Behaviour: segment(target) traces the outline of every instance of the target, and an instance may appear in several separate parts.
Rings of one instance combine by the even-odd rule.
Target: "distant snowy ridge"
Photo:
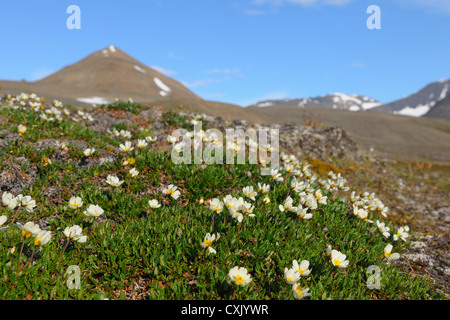
[[[260,107],[283,106],[313,107],[318,107],[354,111],[363,111],[371,109],[383,104],[369,97],[361,96],[354,94],[335,93],[331,94],[316,97],[308,98],[273,100],[269,100],[259,101],[251,107]]]

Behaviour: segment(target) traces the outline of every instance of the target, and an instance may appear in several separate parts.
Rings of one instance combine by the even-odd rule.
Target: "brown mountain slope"
[[[171,99],[200,100],[202,99],[193,93],[177,81],[162,74],[147,66],[128,55],[115,46],[110,46],[92,54],[78,62],[68,66],[53,74],[43,79],[35,82],[37,85],[55,88],[59,92],[63,92],[67,97],[74,98],[83,98],[82,94],[86,95],[90,94],[112,101],[116,98],[125,99],[132,97],[136,100],[144,100],[148,102],[159,100]]]
[[[115,46],[108,47],[95,52],[76,63],[69,65],[41,80],[34,82],[1,80],[2,92],[14,95],[22,93],[35,93],[49,100],[57,99],[73,106],[89,107],[96,100],[113,101],[117,98],[124,100],[131,98],[139,102],[177,108],[182,104],[186,110],[220,116],[230,120],[255,118],[254,121],[261,120],[257,115],[248,116],[246,110],[240,107],[232,104],[204,100],[185,87],[179,82],[162,74],[138,61]]]
[[[389,158],[394,158],[407,161],[428,161],[450,163],[450,121],[441,119],[421,118],[370,112],[353,112],[341,110],[333,110],[318,108],[278,107],[253,108],[262,117],[271,122],[286,123],[301,123],[314,122],[330,126],[337,126],[346,130],[358,145],[366,149],[374,148],[378,152],[385,155]]]

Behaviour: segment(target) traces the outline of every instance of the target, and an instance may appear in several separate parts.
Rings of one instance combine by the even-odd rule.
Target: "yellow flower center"
[[[34,245],[39,246],[41,241],[41,238],[36,237],[34,240]]]
[[[301,268],[300,269],[299,267],[298,272],[301,276],[306,270],[305,270]]]
[[[212,245],[212,241],[209,239],[208,239],[204,241],[205,247],[207,248],[211,246]]]
[[[300,297],[304,296],[303,295],[302,288],[299,286],[298,285],[295,289]]]
[[[28,238],[31,237],[32,233],[28,231],[24,230],[22,231],[22,235],[24,238]]]
[[[236,284],[238,285],[244,282],[245,280],[244,278],[239,275],[237,275],[236,278]]]
[[[334,259],[333,262],[335,266],[339,266],[341,263],[338,259]]]
[[[287,282],[294,280],[290,277],[289,277],[285,280],[287,281],[289,281]]]
[[[385,257],[391,257],[392,254],[390,252],[386,251],[385,253]]]

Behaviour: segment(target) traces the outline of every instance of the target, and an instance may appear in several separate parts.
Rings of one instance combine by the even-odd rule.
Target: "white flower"
[[[7,221],[7,217],[6,215],[2,215],[1,217],[0,215],[0,226],[1,226]]]
[[[399,253],[392,253],[393,246],[390,244],[388,244],[384,249],[384,257],[389,261],[391,261],[399,259],[400,257]]]
[[[129,139],[131,139],[131,132],[127,130],[122,130],[124,129],[120,130],[119,135],[124,138]]]
[[[300,275],[295,269],[291,269],[285,268],[284,271],[284,275],[286,283],[291,285],[299,281],[301,276]]]
[[[316,209],[318,205],[317,202],[315,195],[310,194],[305,195],[307,196],[301,197],[301,202],[307,207],[312,210]]]
[[[406,240],[409,236],[410,235],[406,232],[409,230],[409,227],[405,226],[407,227],[400,227],[397,231],[397,233],[393,235],[394,240],[397,241],[399,239],[400,239],[406,242]]]
[[[333,249],[331,253],[331,260],[333,265],[338,267],[341,268],[345,268],[348,266],[349,262],[350,261],[346,260],[346,255],[338,251]]]
[[[300,219],[308,220],[311,219],[313,215],[311,213],[307,213],[308,208],[303,208],[301,204],[297,207],[296,213],[297,215]]]
[[[148,144],[145,139],[138,139],[137,143],[137,147],[140,149],[142,149],[148,146]]]
[[[320,204],[326,205],[327,203],[327,196],[323,196],[320,190],[316,190],[315,195],[317,203]]]
[[[243,219],[243,214],[235,208],[233,207],[229,209],[229,212],[232,218],[236,219],[239,223],[241,223]]]
[[[62,102],[57,100],[53,100],[52,104],[54,104],[52,105],[58,108],[62,108],[63,107],[63,103]]]
[[[149,200],[148,203],[151,208],[155,209],[161,207],[161,204],[157,201],[159,200],[153,199],[151,200]]]
[[[56,142],[56,147],[61,151],[67,150],[68,149],[66,144],[65,142],[57,141]]]
[[[108,175],[105,181],[105,182],[113,187],[119,187],[123,182],[118,177],[110,175]]]
[[[50,231],[40,230],[36,235],[34,241],[34,245],[39,246],[43,246],[48,243],[51,239],[51,233]]]
[[[234,207],[237,201],[238,200],[230,195],[227,195],[224,199],[224,205],[225,205],[227,209],[229,209]]]
[[[270,198],[269,197],[265,197],[263,200],[263,203],[267,205],[268,204],[270,203]]]
[[[204,238],[204,240],[200,243],[202,247],[208,250],[208,253],[213,254],[217,253],[216,252],[216,250],[211,247],[213,242],[218,239],[220,237],[218,233],[217,235],[217,239],[216,239],[216,235],[212,235],[209,233],[207,233]]]
[[[258,183],[258,190],[261,194],[265,194],[269,192],[270,190],[270,185],[266,184],[261,185],[261,183]]]
[[[390,232],[390,228],[386,226],[385,227],[385,223],[381,223],[378,219],[376,222],[378,229],[386,239],[387,238],[390,236],[389,230]]]
[[[178,188],[172,184],[171,183],[168,187],[163,189],[162,192],[165,194],[170,195],[174,200],[178,199],[180,195],[180,191],[176,189]]]
[[[31,196],[24,196],[20,194],[17,197],[18,204],[25,208],[26,211],[31,213],[36,206],[36,204],[35,200],[32,199]]]
[[[279,205],[279,210],[282,212],[286,211],[285,210],[293,212],[296,212],[297,209],[298,208],[293,206],[293,199],[289,196],[285,199],[284,205]]]
[[[81,198],[79,197],[71,197],[69,201],[69,208],[74,209],[80,208],[83,204],[83,202]]]
[[[283,180],[283,178],[279,172],[278,174],[278,170],[274,169],[272,169],[271,172],[271,176],[272,180],[279,182],[282,182]]]
[[[138,176],[139,172],[139,171],[134,168],[131,168],[129,172],[131,176],[131,177],[135,178],[134,177]]]
[[[172,144],[175,144],[176,143],[178,139],[176,137],[169,135],[167,137],[167,141]]]
[[[25,133],[27,129],[27,127],[21,124],[19,125],[17,130],[20,135],[26,134]]]
[[[123,152],[129,152],[133,150],[135,148],[133,148],[131,143],[130,141],[126,141],[124,144],[120,144],[119,147],[119,149]]]
[[[296,299],[301,299],[307,297],[312,295],[309,292],[309,288],[302,289],[300,285],[301,284],[295,283],[292,286],[292,290],[293,294]]]
[[[156,142],[157,138],[158,137],[154,137],[148,136],[146,138],[145,136],[145,140],[149,143],[151,143]]]
[[[228,275],[231,280],[232,281],[237,285],[241,286],[245,286],[249,284],[252,280],[250,274],[248,274],[247,269],[243,267],[240,267],[236,266],[230,270]]]
[[[15,209],[19,204],[17,198],[12,195],[12,194],[8,192],[4,192],[2,195],[2,202],[4,206],[11,210]]]
[[[246,186],[248,187],[244,187],[243,190],[244,195],[254,201],[255,201],[255,196],[258,194],[253,190],[253,186]]]
[[[297,271],[300,275],[300,276],[305,277],[309,275],[310,275],[311,271],[309,268],[309,261],[305,260],[302,260],[299,265],[297,261],[298,260],[293,260],[293,269]]]
[[[224,205],[224,203],[217,198],[215,198],[210,201],[210,210],[216,213],[221,213],[223,209]]]
[[[23,226],[19,224],[19,227],[22,231],[22,233],[21,233],[24,238],[29,238],[29,237],[37,235],[41,230],[39,226],[33,222],[28,222],[23,225]]]
[[[94,148],[88,148],[83,151],[85,152],[83,152],[86,157],[92,156],[94,153],[96,149]]]
[[[71,240],[81,243],[85,243],[87,240],[87,236],[86,236],[82,234],[82,228],[80,227],[81,226],[75,225],[71,227],[66,227],[64,231],[63,232],[66,237]]]
[[[98,205],[94,205],[92,204],[88,206],[88,207],[84,212],[85,215],[91,217],[97,217],[103,214],[104,212],[104,210],[100,207]]]
[[[256,215],[252,213],[254,209],[254,206],[252,204],[245,201],[244,201],[241,207],[241,210],[242,214],[246,215],[250,217],[254,217]]]
[[[326,255],[331,258],[332,250],[332,246],[330,245],[328,245],[326,251]]]

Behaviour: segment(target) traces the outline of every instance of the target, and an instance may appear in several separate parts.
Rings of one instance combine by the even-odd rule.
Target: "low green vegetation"
[[[0,299],[197,299],[284,299],[440,299],[432,284],[424,276],[413,277],[396,264],[413,237],[407,227],[394,225],[388,218],[389,213],[374,194],[355,194],[340,173],[326,170],[316,174],[308,161],[283,154],[280,170],[265,176],[260,175],[261,165],[239,164],[173,164],[170,152],[150,149],[151,139],[144,141],[124,138],[118,134],[103,135],[88,128],[83,121],[73,121],[69,115],[60,120],[45,121],[35,110],[29,110],[30,96],[24,110],[12,108],[13,103],[5,103],[0,110],[0,129],[15,135],[0,148],[0,169],[7,170],[8,162],[22,156],[37,168],[35,180],[18,195],[3,191],[0,224]],[[32,144],[43,139],[59,141],[81,141],[98,152],[91,155],[75,143],[38,149]],[[191,122],[173,113],[168,113],[164,119],[172,126],[192,130]],[[144,107],[133,103],[119,102],[106,107],[139,113]],[[115,160],[98,164],[99,152],[111,152]],[[18,125],[27,126],[23,134],[18,133]],[[81,159],[88,161],[90,165],[78,166]],[[324,168],[316,160],[315,168]],[[229,272],[237,266],[245,269]],[[127,148],[125,141],[131,142],[131,148]],[[385,249],[392,243],[392,252]],[[158,141],[165,141],[166,137],[158,137]],[[117,131],[128,129],[116,126]]]

